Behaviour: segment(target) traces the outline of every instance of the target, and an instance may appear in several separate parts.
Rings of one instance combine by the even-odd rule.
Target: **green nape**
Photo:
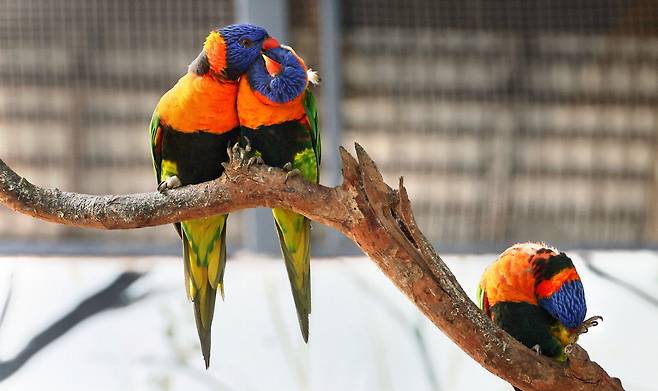
[[[551,333],[551,329],[557,321],[546,311],[537,305],[523,302],[499,302],[490,308],[494,322],[512,336],[527,347],[532,349],[535,345],[539,345],[542,354],[564,362],[564,345]]]

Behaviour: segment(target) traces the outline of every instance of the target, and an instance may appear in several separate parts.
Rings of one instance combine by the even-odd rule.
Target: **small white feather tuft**
[[[310,68],[308,68],[307,73],[307,77],[309,82],[314,85],[319,85],[319,84],[321,80],[318,72]]]
[[[523,243],[518,243],[507,249],[503,254],[509,251],[520,251],[528,255],[533,255],[537,253],[540,249],[545,248],[559,255],[560,251],[553,247],[548,245],[543,242],[521,242]]]

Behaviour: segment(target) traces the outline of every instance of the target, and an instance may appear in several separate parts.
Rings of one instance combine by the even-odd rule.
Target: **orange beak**
[[[265,62],[266,68],[269,74],[274,76],[279,74],[281,70],[281,65],[275,61],[264,55],[263,55]]]
[[[265,51],[280,46],[280,43],[276,39],[272,37],[267,37],[264,41],[262,45],[262,50]]]

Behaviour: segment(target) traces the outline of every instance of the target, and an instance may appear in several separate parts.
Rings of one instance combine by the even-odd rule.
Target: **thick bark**
[[[172,223],[180,220],[256,207],[279,207],[289,209],[336,229],[355,242],[426,316],[462,349],[486,369],[523,390],[622,390],[621,381],[611,377],[599,366],[590,360],[583,349],[576,347],[568,366],[535,354],[491,322],[472,302],[416,225],[406,191],[401,180],[397,191],[385,184],[373,161],[360,146],[356,145],[358,161],[341,147],[344,183],[335,188],[312,184],[299,177],[286,178],[286,172],[259,165],[248,167],[239,159],[239,151],[226,166],[225,175],[214,181],[167,191],[164,195],[157,192],[116,196],[92,196],[39,188],[31,184],[12,171],[0,160],[0,202],[17,211],[45,220],[73,226],[108,229],[128,229]]]

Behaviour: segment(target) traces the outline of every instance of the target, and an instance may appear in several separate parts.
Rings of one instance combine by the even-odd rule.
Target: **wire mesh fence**
[[[405,1],[350,0],[341,2],[341,53],[342,80],[323,80],[344,87],[341,113],[320,113],[344,118],[343,144],[357,141],[366,147],[392,184],[403,174],[420,224],[434,243],[472,247],[529,239],[572,245],[640,246],[658,243],[656,160],[658,113],[658,3],[654,0],[551,1],[417,0]],[[86,1],[6,0],[0,3],[0,157],[35,184],[91,193],[121,193],[153,190],[154,182],[149,156],[146,127],[159,96],[174,83],[197,53],[208,30],[235,21],[233,0],[157,1]],[[154,237],[170,242],[174,234],[159,235],[165,228],[116,233],[73,230],[29,219],[0,208],[0,236],[11,239],[48,238],[123,239],[152,244]],[[320,38],[321,1],[289,0],[290,42],[315,69],[324,50]],[[232,244],[240,241],[240,218],[231,218]]]
[[[516,0],[496,1],[344,1],[345,140],[358,140],[369,148],[391,181],[404,174],[421,225],[437,243],[473,245],[531,239],[574,244],[631,245],[655,242],[655,156],[658,125],[658,9],[656,1],[564,1],[542,2]]]
[[[209,30],[233,22],[233,4],[231,0],[159,1],[130,1],[77,0],[62,2],[39,0],[5,0],[0,3],[0,157],[33,183],[65,190],[99,194],[152,191],[156,185],[150,158],[147,127],[149,119],[160,96],[185,72],[190,61],[196,57]],[[162,238],[163,243],[174,238],[171,234],[160,235],[165,229],[159,228],[125,232],[98,232],[69,229],[31,219],[0,209],[0,231],[4,238],[74,238],[141,241]]]

